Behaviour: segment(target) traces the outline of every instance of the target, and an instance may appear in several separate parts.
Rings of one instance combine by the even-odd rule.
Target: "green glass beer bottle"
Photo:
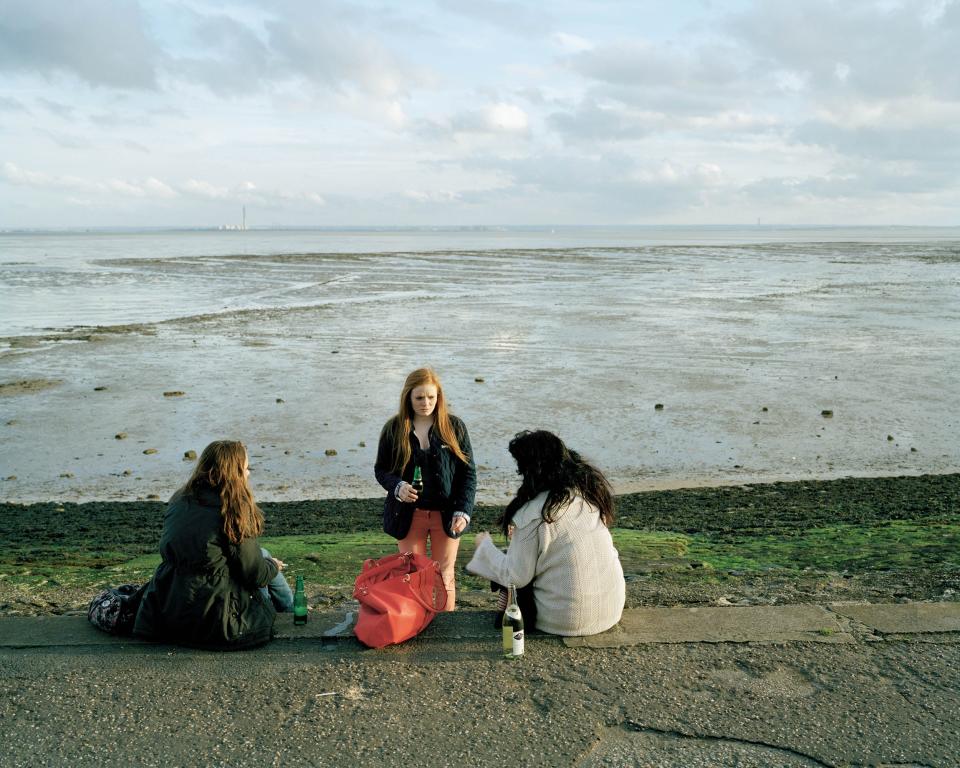
[[[411,484],[412,488],[416,491],[418,495],[422,492],[424,487],[421,472],[421,468],[417,465],[414,470],[413,478]]]
[[[299,574],[296,579],[296,586],[294,596],[294,605],[293,612],[295,625],[302,625],[306,624],[308,615],[303,576]]]
[[[508,604],[502,622],[503,652],[504,658],[515,659],[522,657],[524,650],[524,628],[522,615],[517,601],[516,588],[512,583],[508,588]]]

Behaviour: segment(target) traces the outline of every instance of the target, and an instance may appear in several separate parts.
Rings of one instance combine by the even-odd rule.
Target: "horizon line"
[[[0,226],[0,234],[23,234],[139,232],[217,232],[242,235],[246,232],[297,231],[361,232],[366,231],[390,232],[395,231],[495,231],[605,229],[685,229],[689,230],[724,229],[773,230],[784,229],[794,230],[805,229],[958,229],[960,224],[829,224],[807,223],[800,224],[754,223],[720,224],[609,224],[468,224],[352,225],[317,225],[275,224],[253,225],[243,228],[227,225],[189,225],[185,224],[155,225],[24,226]]]

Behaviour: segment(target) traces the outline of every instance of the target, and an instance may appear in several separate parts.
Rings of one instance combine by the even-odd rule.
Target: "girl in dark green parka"
[[[270,641],[276,609],[262,590],[283,570],[283,562],[263,555],[257,537],[263,533],[264,520],[248,484],[249,467],[245,445],[236,441],[215,441],[205,448],[189,481],[173,495],[168,505],[160,545],[162,561],[147,587],[135,621],[134,634],[148,639],[213,649],[240,649]]]

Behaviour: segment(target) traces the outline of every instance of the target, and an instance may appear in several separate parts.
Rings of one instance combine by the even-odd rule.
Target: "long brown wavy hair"
[[[264,526],[264,516],[255,501],[244,471],[244,465],[247,460],[247,452],[244,444],[238,441],[218,440],[209,444],[202,452],[197,465],[184,487],[184,492],[197,496],[202,489],[210,488],[218,492],[221,500],[221,513],[225,533],[231,542],[239,545],[244,539],[261,536]]]
[[[393,470],[401,474],[412,456],[409,435],[412,429],[414,412],[411,400],[412,391],[420,386],[433,385],[437,390],[437,402],[433,413],[434,427],[440,438],[458,458],[466,464],[470,459],[460,446],[456,431],[452,424],[440,381],[436,373],[430,368],[420,368],[407,375],[401,394],[398,413],[384,425],[384,431],[391,433],[394,451],[393,460]]]

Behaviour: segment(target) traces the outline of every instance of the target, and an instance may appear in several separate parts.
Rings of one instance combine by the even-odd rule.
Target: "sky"
[[[249,226],[409,226],[607,224],[960,225],[960,0],[550,0],[371,0],[0,0],[0,227],[151,226],[214,226],[240,223],[244,206]]]

